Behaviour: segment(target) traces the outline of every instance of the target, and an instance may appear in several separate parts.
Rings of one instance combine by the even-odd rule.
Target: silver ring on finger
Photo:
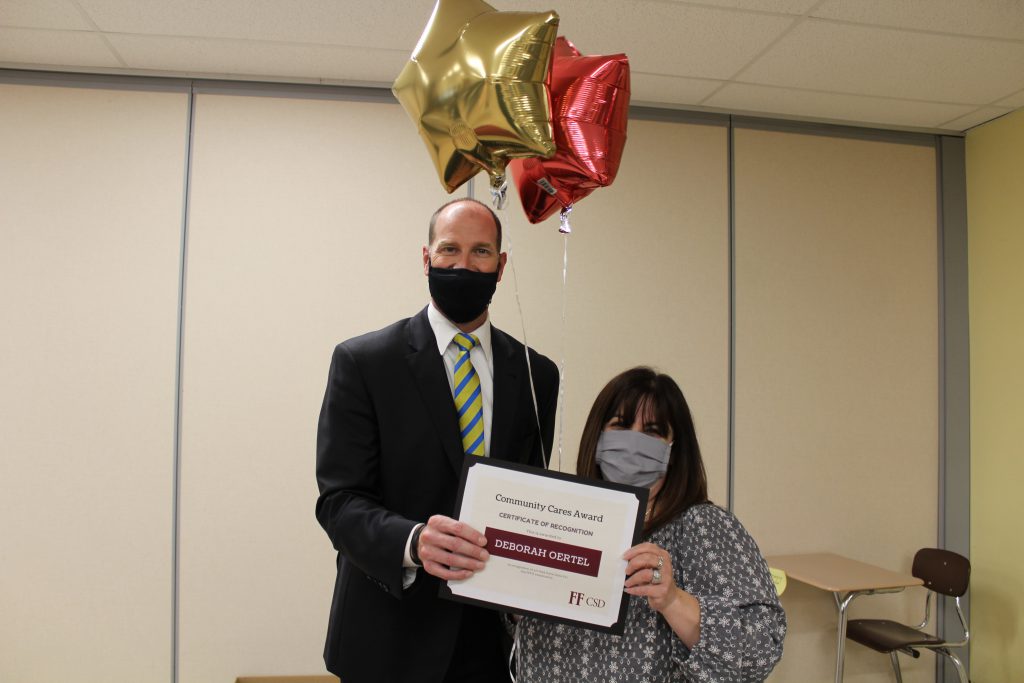
[[[652,570],[652,574],[651,585],[657,585],[661,583],[662,578],[660,569],[656,568]]]
[[[658,557],[658,562],[656,568],[657,570],[661,570],[664,566],[664,559],[663,555]]]

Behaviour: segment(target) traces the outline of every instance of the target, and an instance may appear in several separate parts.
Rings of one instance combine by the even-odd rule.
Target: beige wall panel
[[[395,105],[200,95],[198,99],[186,322],[182,496],[181,681],[224,679],[243,673],[312,673],[322,669],[321,652],[334,574],[332,549],[313,518],[315,426],[333,344],[416,312],[429,297],[419,261],[429,213],[446,198],[412,125]],[[572,470],[583,418],[599,388],[616,372],[638,363],[653,363],[677,377],[693,403],[718,500],[724,500],[727,369],[727,221],[725,131],[721,128],[633,122],[626,156],[617,183],[580,203],[570,239],[568,321],[565,336],[568,405],[563,469]],[[492,307],[495,324],[521,339],[524,331],[515,296],[517,284],[528,340],[558,362],[562,356],[561,290],[563,243],[555,221],[529,226],[514,194],[503,217],[516,271],[508,267]],[[477,176],[475,190],[486,195],[486,177]]]
[[[938,459],[936,170],[933,148],[889,143],[741,129],[736,131],[736,512],[758,540],[765,554],[828,551],[908,572],[915,550],[936,543]],[[797,682],[828,679],[834,666],[835,609],[830,595],[795,584],[782,599],[791,623],[784,658],[771,680]],[[862,598],[851,606],[851,617],[878,615],[916,621],[923,606],[923,591],[914,588],[903,595]],[[851,643],[846,662],[846,681],[882,680],[891,675],[888,658]],[[904,660],[906,681],[931,681],[934,659]]]
[[[1024,275],[1020,266],[1024,261],[1024,199],[1019,191],[1024,184],[1024,109],[970,131],[966,140],[969,220],[971,351],[971,588],[971,671],[974,682],[1024,681],[1024,630],[1020,627],[1024,606],[1024,543],[1024,501],[1020,494],[1020,484],[1024,479],[1024,460],[1021,455],[1024,427],[1021,416],[1024,411],[1024,359],[1019,352],[1024,341]]]
[[[558,232],[557,215],[538,225],[528,224],[516,197],[510,198],[508,215],[529,342],[557,361],[565,359],[565,380],[562,470],[574,472],[579,441],[585,419],[598,392],[615,374],[635,365],[652,365],[676,378],[691,405],[707,467],[712,499],[725,506],[727,486],[728,334],[728,216],[727,131],[725,127],[631,120],[629,137],[616,182],[579,202],[571,215],[573,231],[568,237],[568,275],[564,345],[562,337],[562,283],[564,239]],[[521,328],[508,268],[496,296],[493,318],[501,327],[521,338]]]
[[[181,683],[229,681],[242,674],[309,674],[323,671],[322,652],[334,579],[334,551],[315,519],[315,431],[333,346],[340,341],[415,313],[429,300],[420,255],[430,214],[446,197],[413,126],[398,105],[199,94],[197,99],[184,351],[181,522]]]
[[[0,680],[34,683],[65,681],[169,681],[171,661],[171,529],[177,294],[187,101],[186,95],[0,84],[0,241],[0,321],[0,534],[3,560],[0,607]]]

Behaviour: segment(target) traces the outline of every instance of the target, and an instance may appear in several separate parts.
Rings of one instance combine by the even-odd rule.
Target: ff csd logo
[[[569,604],[577,606],[584,605],[600,609],[605,607],[606,603],[603,599],[592,597],[587,597],[584,593],[575,591],[570,591],[569,600]]]

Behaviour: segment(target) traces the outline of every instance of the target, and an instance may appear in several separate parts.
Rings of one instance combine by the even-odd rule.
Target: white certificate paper
[[[626,565],[621,555],[640,540],[648,489],[583,479],[575,476],[478,457],[466,457],[455,516],[487,536],[489,557],[484,569],[466,580],[442,583],[440,593],[442,597],[550,619],[617,634],[622,634],[629,595],[623,592]]]

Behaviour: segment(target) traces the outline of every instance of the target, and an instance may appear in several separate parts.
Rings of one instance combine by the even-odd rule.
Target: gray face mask
[[[666,473],[670,456],[671,444],[659,438],[641,432],[630,430],[611,430],[602,432],[597,445],[596,458],[602,474],[607,481],[639,487],[650,487]]]

